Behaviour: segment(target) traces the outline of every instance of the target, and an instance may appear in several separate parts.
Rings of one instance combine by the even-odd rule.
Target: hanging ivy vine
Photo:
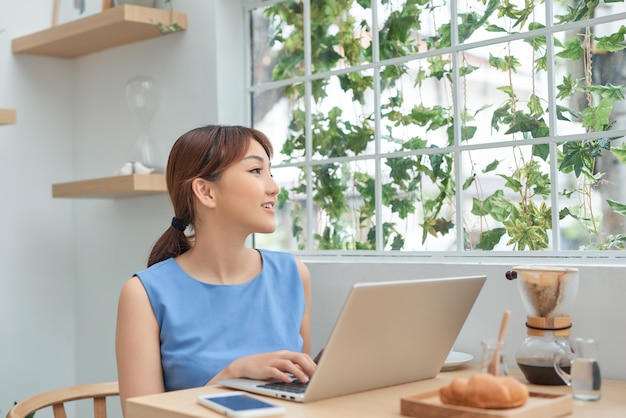
[[[506,100],[472,109],[467,105],[467,86],[453,86],[455,78],[466,85],[480,70],[470,49],[460,52],[454,68],[453,54],[445,49],[455,45],[450,21],[437,22],[437,12],[450,6],[447,1],[411,0],[402,1],[380,0],[378,30],[363,16],[371,9],[370,0],[310,0],[311,59],[313,76],[337,69],[367,65],[376,59],[390,63],[380,67],[381,100],[379,108],[367,111],[376,78],[370,70],[346,71],[332,77],[312,77],[311,121],[306,122],[304,82],[287,85],[282,93],[291,103],[289,135],[280,152],[285,162],[300,162],[305,154],[305,127],[310,127],[313,157],[321,161],[311,168],[312,197],[319,227],[314,237],[316,249],[375,250],[377,227],[381,228],[383,249],[404,250],[408,236],[416,232],[403,226],[411,215],[419,214],[419,239],[423,245],[431,237],[444,237],[456,231],[456,193],[471,193],[471,204],[463,215],[463,240],[465,249],[490,250],[503,247],[512,250],[549,250],[555,209],[559,222],[574,221],[587,238],[579,247],[591,249],[624,249],[626,234],[599,227],[605,213],[597,213],[597,188],[608,179],[597,167],[599,159],[614,158],[624,174],[626,148],[621,137],[612,136],[614,103],[624,101],[624,85],[601,81],[594,66],[595,57],[624,53],[626,29],[622,24],[616,32],[601,37],[588,26],[570,37],[546,37],[545,24],[535,18],[544,1],[477,0],[464,2],[474,5],[456,15],[458,43],[470,42],[475,34],[528,34],[522,41],[532,49],[533,61],[529,67],[512,40],[504,45],[502,54],[490,54],[484,65],[503,76],[505,83],[496,87]],[[263,10],[270,27],[270,46],[280,51],[272,71],[272,80],[284,80],[304,75],[304,7],[302,1],[290,0],[268,6]],[[516,143],[507,148],[515,155],[513,168],[497,158],[487,165],[466,164],[470,171],[457,188],[458,155],[448,150],[456,144],[472,144],[481,130],[477,119],[489,111],[491,133]],[[374,145],[376,110],[384,122],[379,136],[393,149],[393,157],[380,159],[386,174],[380,185],[381,206],[387,214],[382,225],[376,225],[376,181],[370,171],[359,169],[359,164],[332,160],[363,155]],[[306,167],[302,167],[296,186],[280,191],[279,204],[292,203],[292,233],[304,249],[306,232],[298,200],[306,191]],[[565,69],[562,79],[554,81],[558,103],[551,108],[548,98],[538,94],[534,81],[548,71],[548,41],[553,43],[555,66]],[[591,19],[600,0],[559,2],[564,13],[555,16],[555,26]],[[550,141],[550,117],[557,123],[579,126],[587,133],[608,133],[555,143]],[[450,98],[461,89],[463,109],[425,100],[433,85],[440,86],[442,94]],[[333,102],[331,86],[333,81],[352,102],[357,115],[347,116],[348,109]],[[603,198],[603,205],[616,217],[626,217],[626,205],[622,199]],[[514,80],[522,68],[532,84],[529,95],[522,97]],[[555,191],[549,167],[550,158],[556,158],[557,174],[576,181],[558,183],[561,190]],[[481,179],[488,175],[502,180],[502,186],[492,191],[482,187]],[[567,203],[553,209],[551,196],[555,192]],[[396,134],[398,127],[419,132],[401,139]],[[372,40],[375,29],[378,42],[376,54]],[[442,49],[442,54],[418,54]]]

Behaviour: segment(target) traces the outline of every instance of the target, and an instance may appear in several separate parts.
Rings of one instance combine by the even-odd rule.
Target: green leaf
[[[607,199],[606,201],[613,210],[617,213],[623,216],[626,216],[626,204],[618,202],[613,200]]]
[[[545,161],[548,159],[550,150],[549,144],[535,144],[533,147],[533,156],[536,156],[540,158]]]
[[[473,138],[477,130],[477,126],[463,126],[461,129],[461,138],[463,141],[467,141]]]
[[[546,26],[538,22],[531,22],[530,24],[529,22],[528,28],[530,31],[535,30],[544,29],[545,27]]]
[[[497,221],[502,221],[511,215],[513,209],[513,205],[510,200],[504,196],[503,190],[496,190],[492,195],[488,196],[485,200],[481,201],[477,198],[473,198],[473,204],[471,213],[477,216],[484,216],[489,215]]]
[[[560,99],[564,99],[574,94],[576,90],[577,85],[577,81],[569,74],[563,77],[562,84],[558,85],[557,88],[559,92],[556,97]]]
[[[523,250],[527,248],[530,250],[537,250],[544,249],[548,247],[546,231],[542,227],[538,226],[529,225],[519,219],[515,219],[513,225],[506,227],[506,231],[511,238],[507,243],[507,245],[513,245],[516,250]]]
[[[579,177],[584,169],[591,166],[592,162],[588,149],[583,142],[577,142],[572,141],[564,143],[563,147],[563,158],[558,170],[563,171],[569,168],[575,172],[577,178]]]
[[[549,132],[549,128],[548,127],[542,118],[536,118],[531,115],[525,114],[521,111],[517,111],[514,116],[513,120],[505,134],[510,134],[518,132],[530,132],[533,138],[544,137],[548,136]]]
[[[626,45],[623,44],[626,31],[626,26],[622,25],[617,32],[605,37],[595,37],[596,42],[595,46],[597,49],[612,52],[618,51],[626,48]]]
[[[400,219],[406,219],[408,215],[414,212],[415,208],[413,201],[405,198],[401,199],[394,198],[396,199],[392,199],[389,205],[393,213],[396,213]]]
[[[622,143],[622,146],[619,148],[611,147],[611,152],[619,159],[621,163],[626,164],[626,143]]]
[[[533,46],[533,50],[537,51],[542,47],[546,46],[546,36],[544,35],[534,37],[532,38],[526,39],[523,41]],[[537,30],[545,28],[544,25],[537,22],[531,22],[528,26],[529,31]]]
[[[510,86],[506,85],[504,86],[497,87],[497,89],[504,92],[511,98],[515,98],[515,93],[514,91]]]
[[[281,56],[278,63],[274,68],[272,74],[272,78],[275,80],[281,80],[292,76],[298,74],[297,69],[303,61],[304,55],[304,50],[294,51],[291,55]]]
[[[626,241],[626,234],[619,234],[615,236],[610,234],[603,244],[598,245],[598,250],[608,250],[612,249],[623,250],[625,249]]]
[[[521,66],[521,64],[517,58],[513,56],[508,56],[508,55],[503,58],[501,58],[494,56],[490,52],[489,60],[489,64],[493,67],[499,70],[506,72],[510,71],[517,72],[517,68]]]
[[[498,177],[499,176],[506,180],[505,186],[504,187],[508,188],[516,192],[520,192],[522,190],[523,186],[521,182],[515,178],[514,177],[503,174],[498,174]]]
[[[583,126],[585,127],[592,128],[596,132],[600,132],[605,130],[609,124],[609,119],[613,109],[613,100],[604,98],[600,102],[597,107],[589,107],[584,109],[582,113],[583,119]]]
[[[283,188],[282,187],[277,197],[278,209],[283,209],[285,205],[289,200],[289,193],[287,189]]]
[[[533,116],[538,117],[544,114],[544,110],[541,105],[541,101],[540,97],[536,96],[535,94],[531,94],[528,100],[528,104],[527,106],[529,111]]]
[[[469,65],[465,65],[459,68],[459,73],[460,77],[464,77],[472,73],[480,68],[481,67]]]
[[[404,247],[404,241],[405,243],[403,236],[399,234],[396,234],[392,242],[391,247],[392,250],[402,250]]]
[[[538,57],[535,61],[535,65],[536,71],[546,71],[548,67],[547,64],[547,58],[546,55]]]
[[[474,182],[476,179],[476,174],[473,174],[467,178],[463,184],[462,188],[463,190],[467,190]]]
[[[559,24],[576,21],[587,20],[593,12],[598,4],[599,4],[599,0],[586,0],[575,3],[577,7],[567,6],[568,13],[565,15],[559,15],[555,16]]]
[[[485,167],[482,172],[485,173],[495,170],[498,166],[501,161],[496,159]]]
[[[506,32],[506,29],[503,28],[499,26],[492,24],[489,25],[485,27],[485,29],[488,32]]]
[[[502,106],[502,107],[495,109],[492,116],[491,125],[492,130],[498,130],[500,123],[505,123],[510,116],[510,105],[509,101]]]
[[[577,119],[580,117],[580,113],[575,110],[561,105],[557,105],[556,107],[557,115],[557,119],[559,120],[566,121],[570,122],[573,119]],[[572,118],[567,118],[569,117],[565,116],[566,113],[570,115],[571,115]]]
[[[501,238],[506,232],[506,228],[496,228],[482,233],[480,237],[480,242],[475,247],[482,250],[492,250],[499,242]]]
[[[624,85],[616,86],[609,83],[603,86],[586,86],[583,90],[600,95],[602,98],[607,99],[618,101],[624,100],[624,95],[621,91],[624,89]]]
[[[584,55],[584,48],[582,42],[579,38],[573,38],[565,42],[564,49],[560,52],[555,55],[559,57],[567,59],[576,60],[580,60]]]

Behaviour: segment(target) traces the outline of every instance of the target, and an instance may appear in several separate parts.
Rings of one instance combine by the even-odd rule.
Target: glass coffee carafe
[[[572,325],[569,314],[572,308],[578,289],[578,270],[574,268],[543,266],[517,266],[507,273],[507,279],[517,279],[518,287],[523,304],[527,312],[527,336],[519,346],[516,352],[516,362],[522,372],[530,383],[544,385],[564,385],[563,381],[556,373],[554,367],[554,360],[557,355],[564,356],[573,353],[569,339]],[[560,365],[566,372],[569,366],[565,361]]]

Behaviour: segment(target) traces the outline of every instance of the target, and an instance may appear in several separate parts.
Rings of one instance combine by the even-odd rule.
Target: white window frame
[[[314,250],[294,251],[305,256],[331,260],[339,256],[344,260],[357,260],[364,256],[388,260],[412,258],[427,261],[440,260],[445,263],[476,261],[497,258],[504,262],[525,259],[524,263],[533,262],[557,263],[566,260],[577,260],[582,263],[623,264],[626,259],[626,251],[613,250],[605,251],[571,251],[555,250],[533,251],[463,251],[463,234],[457,233],[457,250],[445,252],[429,251],[387,251],[383,250],[365,251]],[[250,82],[251,78],[249,13],[253,9],[281,2],[283,0],[243,0],[243,5],[246,52],[244,65],[246,69],[246,99],[247,120],[251,120],[251,94],[296,83],[304,83],[306,93],[310,99],[310,81],[352,72],[378,68],[384,65],[397,64],[434,55],[449,54],[456,60],[458,52],[528,37],[526,32],[481,41],[462,44],[455,43],[449,48],[433,50],[406,57],[387,60],[381,65],[378,55],[378,34],[373,32],[373,63],[313,74],[310,58],[310,24],[304,24],[305,57],[304,64],[305,74],[299,77],[252,86]],[[557,32],[610,22],[626,21],[626,12],[556,26],[547,21],[544,29],[533,32],[534,36],[547,35],[548,74],[553,71],[554,43],[551,35]],[[371,154],[329,159],[324,162],[347,162],[359,160],[375,160],[377,179],[381,174],[381,159],[418,152],[380,153],[379,127],[381,115],[377,112],[375,118],[376,134],[376,152]],[[456,127],[454,147],[436,149],[437,153],[454,153],[458,155],[460,151],[519,146],[519,142],[507,141],[485,144],[460,144],[460,125]],[[555,118],[550,118],[550,133],[549,137],[525,140],[524,145],[549,142],[578,140],[584,138],[592,139],[606,136],[606,132],[555,136]],[[304,162],[273,165],[277,167],[309,167],[319,164],[319,160],[311,159],[311,132],[309,122],[305,131],[307,148]],[[306,227],[309,232],[313,230],[311,223],[313,218],[312,196],[308,193]],[[556,105],[554,77],[548,77],[551,115]],[[374,70],[375,103],[380,104],[379,72]],[[310,14],[309,0],[302,0],[305,20],[309,22]],[[557,226],[552,231],[553,248],[558,248],[559,239]],[[456,225],[462,225],[463,210],[456,210]],[[626,136],[626,129],[612,130],[610,136]],[[382,248],[382,231],[378,227],[376,240],[378,248]],[[313,234],[307,233],[306,248],[313,248]],[[551,193],[551,206],[558,209],[557,193]],[[376,210],[376,225],[382,224],[382,210]],[[545,1],[546,13],[552,15],[552,1]],[[381,202],[381,185],[377,182],[376,201]],[[461,169],[456,171],[456,184],[462,184]],[[558,225],[558,210],[553,210],[553,225]],[[312,190],[312,179],[309,171],[307,178],[307,189]],[[306,106],[306,119],[311,121],[311,106]],[[460,106],[454,106],[456,120],[460,120]],[[551,160],[556,160],[556,147],[551,145]],[[556,179],[556,165],[551,163],[552,178]],[[461,193],[457,193],[457,207],[461,207]],[[372,26],[377,27],[377,17],[375,11]],[[459,75],[457,70],[454,75],[457,84]],[[455,11],[456,0],[450,0]],[[459,157],[456,164],[462,164]],[[428,153],[427,149],[418,153]],[[453,26],[453,34],[457,28]]]

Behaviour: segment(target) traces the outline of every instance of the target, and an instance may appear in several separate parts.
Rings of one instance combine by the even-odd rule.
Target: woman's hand
[[[233,378],[247,378],[260,380],[277,379],[288,383],[294,379],[288,373],[302,382],[308,382],[316,367],[316,365],[308,354],[284,350],[247,356],[235,360],[228,366],[214,377],[208,384],[213,384],[218,380]]]

